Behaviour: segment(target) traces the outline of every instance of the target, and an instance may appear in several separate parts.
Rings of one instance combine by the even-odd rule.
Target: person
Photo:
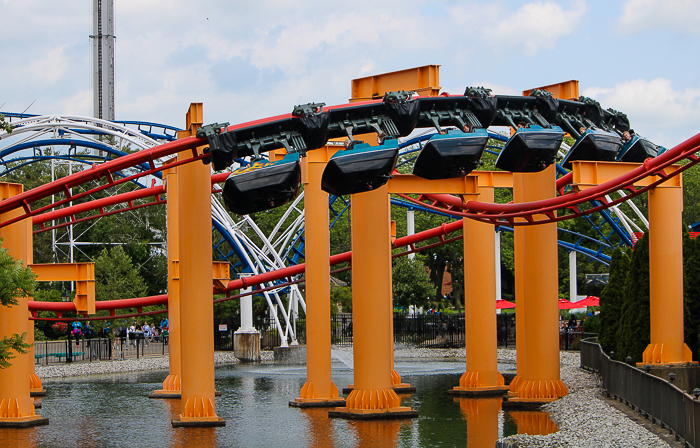
[[[136,322],[133,322],[131,326],[129,327],[127,335],[127,351],[128,349],[129,338],[132,338],[134,346],[136,346]]]
[[[169,324],[167,317],[163,317],[161,321],[160,326],[161,331],[164,329],[168,328],[168,324]]]
[[[632,140],[632,131],[630,130],[623,132],[622,137],[624,142],[628,142]]]
[[[518,129],[523,128],[529,128],[529,124],[525,121],[520,121],[517,123],[517,127]]]
[[[586,133],[587,130],[586,127],[582,126],[579,129],[579,133],[582,135]]]
[[[143,329],[144,341],[145,346],[148,346],[152,335],[150,326],[147,322],[143,325]]]
[[[71,325],[72,329],[72,333],[74,336],[76,340],[76,346],[79,346],[79,338],[82,334],[82,323],[79,321],[74,321]]]

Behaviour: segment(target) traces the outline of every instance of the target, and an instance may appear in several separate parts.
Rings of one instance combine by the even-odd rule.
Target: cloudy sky
[[[457,95],[468,85],[491,87],[497,94],[519,94],[522,90],[572,79],[580,80],[581,93],[599,100],[602,105],[626,112],[637,132],[669,148],[700,132],[700,0],[628,0],[624,1],[546,0],[542,1],[358,0],[250,1],[202,0],[196,3],[179,0],[115,0],[116,70],[116,118],[184,126],[184,116],[190,102],[203,101],[205,122],[239,123],[291,111],[294,105],[308,102],[345,103],[350,96],[350,79],[429,64],[440,64],[440,83],[443,90]],[[0,111],[23,112],[30,105],[29,114],[91,114],[91,0],[54,1],[44,0],[0,0],[0,28],[3,38],[0,47]]]

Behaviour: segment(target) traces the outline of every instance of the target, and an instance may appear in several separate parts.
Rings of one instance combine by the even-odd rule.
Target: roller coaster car
[[[443,135],[437,134],[432,137],[421,151],[415,163],[413,174],[426,179],[444,179],[464,176],[480,165],[480,159],[488,141],[488,132],[484,129],[477,129],[473,132],[467,134],[459,130],[452,130]]]
[[[338,196],[359,193],[372,190],[382,186],[388,182],[394,169],[398,155],[398,143],[396,139],[391,139],[378,146],[371,146],[365,143],[355,142],[351,149],[339,151],[331,157],[322,175],[322,189],[331,194]]]
[[[614,161],[622,145],[622,142],[618,134],[600,129],[588,129],[585,133],[578,138],[567,154],[562,163],[562,166],[567,169],[571,169],[571,162],[578,160],[595,161]]]
[[[298,153],[289,153],[282,160],[275,162],[257,161],[247,167],[237,169],[230,174],[225,183],[223,191],[224,202],[228,210],[239,215],[243,215],[266,210],[283,205],[295,198],[299,191],[301,176],[301,170]]]
[[[658,147],[651,142],[636,135],[634,135],[631,140],[624,144],[617,156],[617,161],[628,162],[641,163],[648,158],[653,158],[657,156],[658,152]]]
[[[531,127],[518,129],[501,151],[496,163],[496,167],[503,170],[514,172],[538,172],[543,170],[554,162],[559,148],[563,140],[564,133],[557,125],[549,129],[533,125]]]

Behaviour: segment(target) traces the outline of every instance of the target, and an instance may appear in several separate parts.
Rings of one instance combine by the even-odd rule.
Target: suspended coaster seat
[[[616,160],[624,162],[628,162],[641,163],[648,158],[653,158],[657,156],[658,152],[658,147],[651,142],[636,135],[633,135],[631,140],[624,144],[617,156]]]
[[[560,127],[556,126],[545,128],[535,125],[528,128],[519,128],[508,141],[501,151],[495,166],[503,170],[514,172],[538,172],[543,170],[554,162],[558,151],[563,141],[564,134]]]
[[[431,137],[418,156],[414,166],[413,174],[426,179],[444,179],[464,176],[480,165],[480,159],[488,142],[488,132],[484,129],[477,129],[473,132],[467,133],[457,130],[451,130],[445,134],[437,134]]]
[[[562,163],[562,166],[567,169],[571,169],[571,162],[578,160],[593,161],[614,161],[622,145],[622,140],[618,134],[600,129],[587,129],[576,141],[567,154]]]
[[[356,140],[350,149],[338,151],[330,159],[322,175],[322,189],[331,194],[338,196],[359,193],[375,189],[382,186],[388,182],[394,169],[398,155],[398,143],[396,139],[384,140],[383,145],[373,146]]]
[[[236,214],[243,215],[266,210],[283,205],[295,198],[299,191],[301,176],[301,170],[298,153],[289,153],[283,159],[276,162],[270,162],[266,160],[259,160],[246,167],[237,169],[230,174],[225,183],[223,191],[224,202],[227,209]]]

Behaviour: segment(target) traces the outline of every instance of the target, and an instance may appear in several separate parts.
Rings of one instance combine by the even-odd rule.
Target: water
[[[420,417],[412,420],[388,421],[354,421],[327,418],[327,409],[307,409],[289,408],[288,402],[298,396],[306,376],[305,366],[253,365],[237,364],[216,369],[216,387],[223,395],[216,399],[217,414],[227,420],[225,428],[171,428],[170,419],[180,413],[180,400],[149,399],[146,395],[161,386],[167,372],[142,372],[44,381],[47,391],[40,414],[51,419],[48,426],[19,430],[0,429],[0,446],[35,447],[186,447],[190,446],[253,447],[354,447],[377,446],[422,447],[428,446],[493,447],[497,437],[524,431],[546,433],[557,429],[545,412],[504,412],[500,410],[500,399],[479,400],[449,397],[445,392],[456,385],[465,368],[463,360],[397,360],[396,367],[404,381],[417,387],[417,394],[402,396],[402,404],[420,412]],[[333,381],[341,389],[352,382],[352,370],[340,362],[333,362]],[[507,369],[515,366],[498,366]]]

